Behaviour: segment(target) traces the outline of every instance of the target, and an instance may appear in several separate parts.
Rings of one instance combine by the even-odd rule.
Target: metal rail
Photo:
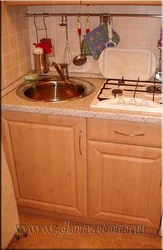
[[[163,18],[163,15],[159,14],[129,14],[125,13],[127,14],[113,13],[26,13],[26,16],[29,17],[37,17],[42,16],[46,17],[55,16],[64,16],[64,15],[68,17],[69,16],[100,16],[98,17],[103,16],[109,16],[109,15],[113,17],[146,17],[159,18]]]

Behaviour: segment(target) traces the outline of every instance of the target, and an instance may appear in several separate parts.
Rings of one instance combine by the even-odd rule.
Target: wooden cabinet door
[[[88,185],[89,215],[91,218],[105,220],[119,223],[144,225],[150,228],[158,229],[159,227],[161,212],[161,148],[156,148],[140,146],[136,146],[114,143],[91,141],[91,139],[88,143]]]
[[[86,159],[86,122],[84,118],[66,117],[50,115],[30,114],[23,114],[15,112],[4,112],[3,115],[3,140],[7,153],[7,155],[10,160],[9,164],[13,179],[17,198],[18,205],[59,213],[69,214],[79,216],[86,216],[87,212],[87,196]]]

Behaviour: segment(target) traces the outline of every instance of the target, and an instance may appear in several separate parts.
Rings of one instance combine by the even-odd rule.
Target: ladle
[[[82,52],[82,48],[81,33],[80,18],[78,15],[78,30],[77,28],[78,32],[79,39],[80,49],[80,55],[76,56],[73,60],[73,63],[77,66],[81,66],[85,64],[87,60],[87,59],[86,55]]]

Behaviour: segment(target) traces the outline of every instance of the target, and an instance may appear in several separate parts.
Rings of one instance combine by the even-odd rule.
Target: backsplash
[[[2,34],[2,66],[1,77],[2,81],[1,88],[1,97],[21,82],[15,80],[20,79],[22,81],[24,75],[34,68],[33,55],[34,42],[36,42],[36,32],[33,18],[24,16],[27,13],[82,13],[119,13],[148,14],[152,13],[161,14],[161,6],[136,6],[104,5],[92,5],[88,6],[84,5],[61,5],[39,6],[6,6],[4,2],[1,2],[2,8]],[[157,59],[159,54],[157,47],[157,42],[160,36],[161,18],[139,17],[113,17],[113,28],[120,36],[119,48],[141,48],[151,50]],[[66,34],[65,33],[65,27],[59,26],[61,22],[61,17],[55,17],[54,16],[45,18],[48,31],[48,37],[52,39],[52,45],[54,45],[55,51],[55,56],[54,60],[58,63],[62,63],[63,54],[65,47]],[[85,65],[81,66],[76,66],[72,63],[69,67],[69,72],[76,74],[85,74],[85,76],[97,76],[101,77],[98,67],[98,60],[94,60],[92,56],[88,56],[88,59]],[[68,31],[70,46],[73,57],[74,57],[80,54],[79,41],[77,30],[77,16],[73,17],[68,17]],[[98,26],[100,22],[99,17],[90,17],[90,30],[91,30]],[[85,34],[87,17],[81,17],[82,36]],[[38,28],[43,28],[43,21],[42,17],[37,17],[36,20]],[[39,39],[45,37],[45,31],[39,31]],[[51,68],[52,72],[55,69]]]
[[[119,48],[138,48],[147,49],[153,52],[157,60],[159,53],[157,46],[157,42],[160,36],[160,30],[161,20],[160,18],[142,17],[113,17],[113,29],[118,33],[120,37],[120,41],[118,45]],[[102,5],[80,6],[76,5],[72,6],[64,6],[28,6],[28,13],[88,13],[124,13],[131,14],[129,13],[138,14],[161,14],[161,6],[134,6]],[[61,17],[56,17],[53,16],[45,18],[48,31],[48,38],[52,38],[52,44],[55,48],[55,61],[60,64],[62,61],[65,45],[65,27],[59,26],[61,22]],[[72,52],[73,58],[80,54],[79,41],[77,30],[77,17],[68,17],[68,30],[70,46]],[[98,60],[94,60],[92,56],[88,56],[88,59],[86,64],[82,66],[76,66],[72,63],[69,67],[69,72],[77,72],[91,74],[93,73],[98,74],[100,73],[98,67]],[[32,63],[32,68],[34,68],[33,63],[33,58],[32,53],[34,46],[32,45],[36,40],[36,32],[33,17],[28,17],[29,22],[30,34],[31,53]],[[100,22],[99,17],[90,17],[90,30],[91,30],[98,26]],[[86,21],[87,17],[81,17],[82,35],[84,35],[86,28]],[[43,28],[43,21],[42,17],[36,17],[36,22],[39,29]],[[45,31],[39,31],[39,39],[45,37]]]
[[[1,32],[2,40],[2,68],[1,75],[2,83],[1,88],[3,91],[1,92],[7,92],[9,87],[19,78],[20,78],[31,70],[30,46],[29,33],[28,19],[25,15],[27,11],[27,7],[19,6],[6,6],[4,2],[0,2],[2,7],[1,9],[2,15],[1,13],[2,21],[2,34]]]

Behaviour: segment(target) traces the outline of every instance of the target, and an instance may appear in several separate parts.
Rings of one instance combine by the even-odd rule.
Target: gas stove
[[[122,79],[106,79],[97,95],[93,100],[90,106],[98,108],[126,110],[146,112],[150,112],[161,113],[163,112],[163,92],[162,83],[156,80],[157,79],[147,81],[143,81],[138,79],[136,80],[127,80],[122,77]]]

